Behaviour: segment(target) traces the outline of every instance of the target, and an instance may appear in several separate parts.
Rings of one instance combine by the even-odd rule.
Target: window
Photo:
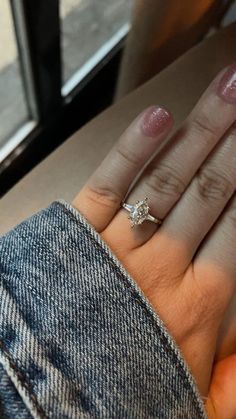
[[[4,159],[8,153],[16,144],[15,141],[10,147],[7,143],[10,137],[11,137],[26,123],[29,118],[22,82],[20,71],[19,60],[10,7],[8,1],[5,0],[0,3],[0,75],[0,161]]]
[[[0,197],[25,174],[44,158],[77,129],[111,103],[120,57],[120,52],[129,29],[132,0],[1,0],[0,5],[0,146]],[[95,89],[97,92],[96,101],[92,100]],[[101,88],[106,84],[106,90],[101,92]]]

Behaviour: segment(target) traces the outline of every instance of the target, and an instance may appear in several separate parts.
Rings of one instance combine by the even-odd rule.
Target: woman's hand
[[[236,380],[236,351],[236,332],[227,326],[233,319],[233,312],[227,312],[235,295],[236,287],[236,260],[235,256],[236,234],[236,130],[233,124],[236,119],[236,66],[232,66],[218,75],[203,95],[183,125],[165,146],[153,157],[166,138],[172,126],[172,117],[165,109],[153,106],[137,117],[73,201],[72,205],[80,211],[101,235],[140,287],[162,319],[179,346],[194,376],[203,397],[209,397],[206,405],[211,418],[236,418],[236,405],[232,395],[236,393],[236,384],[232,384],[233,374]],[[119,206],[123,200],[132,204],[147,197],[151,214],[163,220],[161,227],[147,220],[141,225],[131,228],[127,212]],[[215,364],[221,358],[221,347],[224,352],[224,359]]]

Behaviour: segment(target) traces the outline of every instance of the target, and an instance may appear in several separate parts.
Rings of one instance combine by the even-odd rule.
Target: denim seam
[[[109,262],[119,276],[123,280],[122,282],[130,292],[133,299],[141,305],[147,315],[153,326],[158,331],[158,335],[161,337],[163,342],[167,343],[167,348],[165,345],[165,350],[170,354],[175,356],[179,372],[183,373],[187,379],[185,382],[192,393],[195,406],[200,410],[203,418],[207,418],[204,408],[203,402],[193,377],[185,360],[173,337],[170,335],[163,322],[152,306],[151,309],[158,318],[159,325],[157,325],[156,320],[147,308],[147,301],[149,302],[143,294],[142,290],[138,286],[135,281],[128,273],[106,243],[95,229],[79,211],[71,205],[62,199],[53,202],[54,205],[60,204],[62,207],[64,212],[80,226],[90,237],[91,242],[95,244],[102,252],[105,256],[109,258]],[[139,292],[145,300],[145,303],[140,296]],[[202,404],[201,406],[197,398],[201,400]],[[127,283],[128,279],[132,284]]]
[[[33,392],[29,384],[22,373],[18,370],[18,367],[7,350],[6,349],[1,339],[0,342],[0,348],[7,359],[11,368],[15,373],[15,374],[21,385],[25,389],[29,396],[29,398],[33,406],[40,418],[44,419],[48,419],[42,407],[39,405],[37,397]],[[22,397],[23,401],[25,400]]]

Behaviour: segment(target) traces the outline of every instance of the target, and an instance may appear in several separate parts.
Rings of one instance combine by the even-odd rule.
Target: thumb
[[[236,354],[227,357],[221,360],[214,365],[212,375],[208,397],[205,404],[209,419],[236,419]]]

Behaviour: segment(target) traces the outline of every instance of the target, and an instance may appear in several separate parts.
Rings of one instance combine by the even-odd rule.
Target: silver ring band
[[[133,227],[136,225],[140,225],[145,221],[149,221],[154,223],[158,225],[161,225],[162,221],[158,218],[156,218],[150,214],[149,213],[149,207],[147,202],[147,198],[143,199],[145,200],[137,201],[134,205],[123,202],[121,205],[125,210],[129,212],[129,214],[128,218],[129,218],[131,222],[131,226]]]

